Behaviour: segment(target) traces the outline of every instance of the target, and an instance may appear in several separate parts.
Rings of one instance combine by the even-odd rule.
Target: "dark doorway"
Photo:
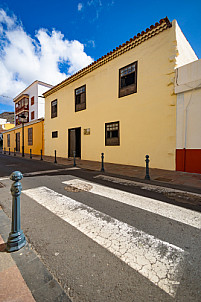
[[[20,153],[20,132],[16,133],[16,151],[19,151]]]
[[[76,157],[82,158],[81,157],[81,127],[78,128],[68,129],[68,157],[72,157],[74,156],[73,151],[76,151]]]

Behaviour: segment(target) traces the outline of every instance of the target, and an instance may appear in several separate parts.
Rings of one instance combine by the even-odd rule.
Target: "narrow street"
[[[10,187],[12,183],[8,177],[13,171],[18,170],[25,174],[21,182],[23,190],[21,197],[21,225],[27,240],[50,272],[61,285],[72,301],[87,302],[104,301],[108,302],[161,301],[180,301],[185,302],[201,300],[201,263],[200,259],[201,241],[201,195],[199,190],[187,193],[180,188],[173,188],[163,185],[150,184],[103,173],[76,168],[56,165],[45,162],[24,160],[17,158],[0,155],[1,191],[0,205],[6,214],[11,218],[11,202]]]

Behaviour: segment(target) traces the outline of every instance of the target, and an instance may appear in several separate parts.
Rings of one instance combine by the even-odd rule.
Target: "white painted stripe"
[[[66,170],[77,170],[81,168],[78,167],[73,167],[69,168],[64,169]]]
[[[0,181],[11,179],[8,177],[2,177],[4,178],[0,178]]]
[[[87,191],[119,202],[145,210],[162,216],[191,226],[196,228],[201,229],[201,213],[163,202],[150,198],[137,195],[104,186],[89,182],[78,179],[72,179],[74,180],[64,181],[63,183],[77,188],[83,190],[88,186],[90,188]]]
[[[47,173],[60,172],[68,170],[76,170],[81,168],[76,167],[72,167],[70,168],[59,169],[51,170],[38,171],[25,173],[22,175],[27,176],[33,176],[42,174]]]
[[[34,189],[25,190],[22,192],[57,215],[64,220],[72,225],[80,231],[115,255],[123,261],[170,295],[175,296],[177,288],[179,284],[182,272],[182,266],[185,256],[185,252],[180,248],[166,242],[160,240],[139,230],[134,227],[113,218],[68,197],[57,193],[56,192],[45,187],[34,188]]]
[[[201,194],[189,192],[190,191],[186,191],[175,189],[170,188],[162,186],[158,186],[150,184],[139,182],[134,181],[120,178],[104,175],[98,175],[93,177],[96,178],[108,181],[115,183],[121,184],[129,186],[139,187],[143,190],[153,191],[155,192],[162,193],[166,192],[175,193],[179,193],[188,194],[194,197],[201,197]]]

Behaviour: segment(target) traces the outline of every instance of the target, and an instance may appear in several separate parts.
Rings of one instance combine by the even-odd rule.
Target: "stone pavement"
[[[189,187],[196,188],[201,190],[201,174],[191,173],[185,172],[164,170],[162,169],[151,168],[151,159],[150,161],[150,173],[151,181],[158,182],[158,185],[163,184],[170,184],[183,186]],[[105,172],[108,173],[115,174],[120,176],[131,177],[140,180],[144,180],[145,176],[145,166],[141,167],[128,165],[124,165],[108,163],[104,163]],[[101,167],[101,155],[100,158],[100,162],[76,159],[76,165],[81,168],[96,171],[100,171]],[[57,164],[69,166],[73,165],[73,158],[63,158],[57,157]],[[55,158],[50,156],[43,156],[43,160],[54,163]],[[40,160],[40,156],[34,155],[31,157],[36,160]],[[25,154],[25,158],[29,158],[29,154]],[[21,156],[20,152],[17,156]],[[13,156],[12,152],[10,156]]]
[[[30,244],[27,243],[25,247],[16,252],[10,253],[6,253],[6,241],[7,241],[11,226],[11,222],[10,220],[0,207],[0,302],[48,302],[50,301],[71,302],[71,301],[58,283],[46,268],[34,250],[31,248]]]

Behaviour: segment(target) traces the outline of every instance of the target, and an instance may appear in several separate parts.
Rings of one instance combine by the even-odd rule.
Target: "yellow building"
[[[6,130],[13,128],[16,125],[9,122],[8,121],[6,118],[0,118],[0,145],[2,148],[3,144],[3,135],[2,133]],[[11,113],[5,112],[5,114],[7,114],[11,115]]]
[[[4,125],[4,129],[7,130],[11,129],[16,125],[8,123],[7,123],[5,124]]]
[[[44,120],[42,117],[41,119],[35,120],[31,122],[24,124],[24,153],[30,153],[30,148],[33,155],[34,154],[39,155],[41,151],[39,150],[44,150]],[[16,152],[22,152],[23,140],[22,125],[20,125],[8,130],[3,132],[3,146],[4,150],[9,151],[9,147],[11,152],[14,152],[14,148]]]
[[[142,166],[145,166],[145,155],[149,153],[151,161],[151,167],[175,170],[176,132],[176,96],[174,92],[175,68],[198,59],[175,21],[171,22],[165,18],[112,51],[44,93],[45,99],[45,111],[44,134],[45,154],[53,157],[55,148],[59,157],[73,156],[73,151],[77,151],[75,155],[85,160],[100,161],[101,152],[105,153],[105,162]]]

